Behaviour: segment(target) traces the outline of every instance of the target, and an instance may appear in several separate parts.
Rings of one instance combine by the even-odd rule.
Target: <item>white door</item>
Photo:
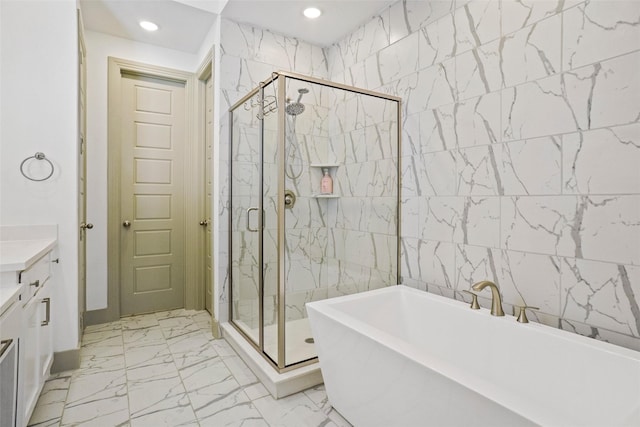
[[[184,161],[186,138],[185,113],[185,83],[143,76],[122,74],[121,131],[121,257],[120,261],[121,281],[121,316],[180,308],[184,306],[184,186]]]

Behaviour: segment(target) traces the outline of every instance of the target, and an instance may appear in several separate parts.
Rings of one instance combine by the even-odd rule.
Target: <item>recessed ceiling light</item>
[[[304,16],[310,19],[314,19],[319,17],[322,13],[320,9],[313,7],[308,7],[310,8],[306,8],[303,12]]]
[[[148,21],[140,21],[139,24],[142,28],[148,31],[152,32],[158,30],[158,25],[152,22]]]

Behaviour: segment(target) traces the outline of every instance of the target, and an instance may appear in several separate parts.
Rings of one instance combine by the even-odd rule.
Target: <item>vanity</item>
[[[51,317],[52,289],[55,284],[53,278],[53,267],[57,261],[54,257],[57,244],[57,225],[39,225],[37,226],[0,226],[0,337],[2,342],[0,360],[0,374],[2,385],[2,392],[0,396],[0,426],[26,426],[33,411],[45,381],[47,380],[53,359],[53,338],[52,329],[54,322]]]

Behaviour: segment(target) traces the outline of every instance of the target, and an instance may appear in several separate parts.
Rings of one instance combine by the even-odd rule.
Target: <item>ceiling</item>
[[[216,19],[217,15],[236,21],[306,41],[319,46],[328,46],[340,39],[396,0],[175,0],[79,0],[86,29],[136,41],[155,45],[190,53],[196,53]],[[303,8],[313,5],[323,11],[323,15],[315,20],[309,20],[302,15]],[[139,20],[148,20],[156,23],[160,27],[158,31],[150,33],[140,28],[138,24]]]

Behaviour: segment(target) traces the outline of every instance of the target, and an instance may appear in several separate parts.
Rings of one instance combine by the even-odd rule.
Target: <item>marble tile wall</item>
[[[452,0],[426,1],[400,0],[326,50],[330,79],[403,97],[402,150],[402,268],[405,284],[457,299],[475,280],[490,279],[499,284],[507,306],[525,304],[540,307],[529,317],[549,325],[640,350],[640,100],[640,2],[629,0],[614,1]]]
[[[233,186],[236,205],[245,207],[230,213],[229,174],[229,108],[270,76],[273,71],[285,70],[322,78],[327,78],[327,61],[322,48],[269,31],[251,27],[223,19],[221,25],[220,85],[221,89],[220,120],[220,140],[219,179],[221,190],[219,211],[221,249],[218,276],[221,318],[227,318],[229,272],[227,239],[230,239],[238,256],[233,263],[233,276],[240,282],[238,288],[243,290],[234,301],[236,311],[248,327],[253,328],[258,325],[257,272],[258,243],[257,234],[246,231],[246,207],[257,206],[257,199],[250,197],[252,188],[259,184],[259,128],[255,115],[257,111],[240,112],[239,133],[234,139],[233,161],[235,170]],[[272,200],[275,193],[268,188],[265,192],[267,199],[265,208],[271,213],[265,215],[265,276],[273,279],[275,272],[275,232],[275,205]],[[275,175],[275,145],[276,128],[273,114],[265,118],[265,176]],[[321,126],[315,121],[300,120],[299,127],[303,136],[314,134],[313,129]],[[271,286],[266,289],[267,298],[265,304],[266,309],[275,308],[275,287]],[[301,200],[299,206],[306,206],[307,215],[312,208],[309,201]],[[321,112],[323,107],[314,108],[315,113]],[[275,320],[275,316],[265,316],[267,320]],[[309,98],[321,95],[310,92]],[[229,214],[233,220],[229,230]],[[253,228],[257,225],[257,221],[252,223]],[[296,218],[289,218],[290,223]]]
[[[397,241],[395,237],[397,194],[397,109],[393,104],[373,97],[356,96],[345,91],[288,79],[286,89],[286,97],[296,102],[301,88],[310,90],[301,98],[306,110],[301,115],[285,115],[285,187],[297,195],[295,207],[285,211],[285,245],[286,321],[306,317],[305,302],[379,287],[396,282]],[[224,100],[221,137],[222,151],[229,151],[229,134],[227,109],[276,70],[286,70],[324,78],[328,75],[325,51],[296,40],[223,20],[222,35],[221,83]],[[232,158],[234,169],[230,236],[234,255],[232,270],[234,281],[234,313],[250,329],[258,328],[258,234],[246,230],[246,208],[258,204],[260,148],[259,122],[254,111],[240,107],[234,117]],[[265,234],[264,248],[265,302],[265,320],[267,324],[275,322],[277,271],[277,125],[276,114],[264,118]],[[321,169],[310,165],[328,162],[339,164],[339,168],[333,168],[335,193],[343,196],[340,200],[318,199],[312,196],[319,193]],[[228,209],[221,209],[223,225],[228,221]],[[230,198],[226,184],[223,189],[222,200]],[[224,159],[220,174],[229,174]],[[218,280],[228,277],[223,265]],[[221,301],[226,301],[226,289],[222,289]],[[272,87],[267,87],[264,95],[272,95]],[[255,228],[258,222],[253,217],[251,224]],[[228,178],[221,176],[223,184]]]

